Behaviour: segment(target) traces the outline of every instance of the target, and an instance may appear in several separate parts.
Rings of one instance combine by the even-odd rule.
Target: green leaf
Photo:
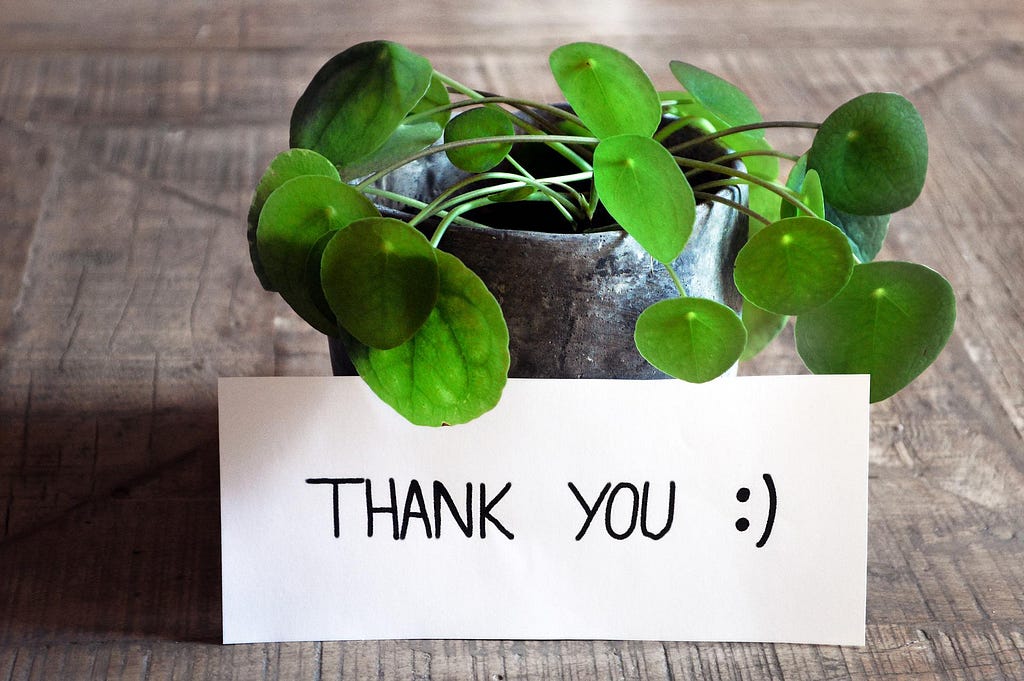
[[[925,180],[928,157],[927,136],[921,117],[912,104],[900,95],[889,93],[867,93],[842,105],[826,118],[816,135],[808,156],[808,167],[816,170],[820,175],[826,201],[841,211],[858,215],[881,215],[893,213],[912,204],[921,192]]]
[[[638,318],[635,330],[635,341],[640,354],[656,368],[671,376],[695,383],[706,382],[723,374],[739,359],[746,343],[746,333],[743,324],[733,310],[717,302],[701,298],[672,298],[655,303],[642,312]]]
[[[334,57],[319,70],[297,102],[292,113],[290,129],[290,146],[316,150],[341,167],[363,161],[386,142],[396,130],[404,118],[423,97],[431,83],[433,70],[428,60],[395,43],[384,41],[359,43]]]
[[[433,248],[423,234],[403,221],[392,218],[371,217],[354,221],[334,236],[323,253],[320,276],[324,295],[338,323],[358,341],[373,348],[388,349],[400,345],[411,338],[427,319],[437,300],[439,282],[437,262]]]
[[[821,194],[820,180],[814,194],[813,201],[817,209],[819,197],[824,211],[823,217],[844,232],[849,240],[854,256],[861,262],[868,262],[874,259],[881,247],[887,233],[890,219],[890,215],[868,216],[852,215],[839,211],[827,203]],[[807,172],[807,156],[803,155],[791,170],[786,186],[799,196]],[[787,218],[800,212],[786,200],[781,199],[781,211]],[[800,198],[807,204],[809,197],[804,196]]]
[[[444,134],[445,142],[456,142],[496,136],[511,136],[514,132],[514,126],[506,114],[491,108],[482,107],[469,110],[451,119],[445,129]],[[505,159],[512,147],[510,143],[483,143],[449,149],[445,152],[452,164],[461,169],[473,173],[480,173],[488,171]]]
[[[308,265],[310,254],[325,234],[344,227],[352,221],[366,217],[379,216],[379,212],[368,199],[355,189],[331,177],[306,175],[288,180],[269,195],[260,214],[257,232],[257,249],[269,281],[295,311],[313,327],[328,335],[336,335],[337,327],[334,319],[325,314],[317,302],[323,297],[319,278]]]
[[[448,106],[451,102],[450,96],[444,82],[434,74],[426,92],[409,113],[410,117],[419,114],[425,114],[429,111]],[[433,122],[439,127],[443,129],[448,122],[451,115],[450,109],[432,113],[427,119]]]
[[[801,161],[796,164],[791,171],[786,185],[796,196],[803,203],[812,211],[811,217],[825,218],[825,206],[820,179],[816,171],[806,169],[804,157],[801,157]],[[781,199],[780,210],[780,216],[786,218],[807,215],[803,210],[799,209],[786,199]]]
[[[402,123],[388,139],[375,151],[370,156],[342,167],[340,171],[343,180],[350,181],[367,176],[433,144],[442,136],[443,129],[431,120],[424,120],[414,123]]]
[[[552,73],[566,100],[595,136],[602,139],[621,134],[632,134],[651,137],[661,122],[660,98],[649,77],[639,65],[623,53],[610,47],[594,43],[578,42],[561,46],[551,53],[549,62]]]
[[[762,122],[762,118],[753,102],[737,87],[714,74],[682,61],[670,61],[670,69],[677,80],[693,98],[722,120],[726,124],[718,129]],[[752,131],[758,137],[764,137],[764,130]]]
[[[771,191],[755,185],[749,185],[748,207],[769,221],[767,225],[758,220],[750,220],[748,224],[748,238],[752,237],[766,227],[780,219],[778,195]]]
[[[480,279],[452,255],[437,250],[440,279],[440,288],[436,306],[423,326],[408,342],[389,350],[371,349],[346,336],[342,336],[354,366],[372,390],[406,419],[417,425],[438,426],[465,423],[488,411],[497,403],[506,382],[510,360],[508,348],[509,336],[499,305]]]
[[[952,333],[956,315],[956,302],[951,286],[941,275],[924,266],[905,262],[876,262],[856,266],[847,287],[826,305],[798,318],[795,329],[798,352],[809,369],[815,373],[846,374],[871,374],[870,401],[882,401],[905,387],[934,361]]]
[[[322,235],[316,242],[310,250],[306,260],[304,281],[309,283],[306,289],[310,300],[315,308],[325,319],[330,321],[331,336],[337,336],[337,322],[321,287],[316,283],[321,281],[321,271],[322,257],[328,243],[337,234],[339,230],[330,230]]]
[[[431,84],[426,93],[385,142],[367,157],[357,162],[346,164],[342,179],[349,181],[371,174],[431,145],[440,138],[450,115],[450,111],[440,111],[426,117],[419,117],[415,115],[450,104],[450,98],[444,85],[436,76],[431,79]]]
[[[264,289],[273,291],[272,285],[259,258],[256,235],[260,213],[269,195],[286,181],[304,175],[318,175],[339,179],[338,171],[330,160],[313,151],[305,149],[291,149],[276,156],[262,176],[255,191],[248,215],[247,239],[249,244],[250,258],[255,272]]]
[[[598,195],[611,215],[621,227],[631,235],[657,260],[663,263],[670,263],[681,253],[691,233],[695,217],[695,203],[692,190],[670,153],[652,138],[635,135],[620,135],[601,140],[594,153],[594,180]]]
[[[754,358],[775,339],[785,326],[789,318],[788,316],[775,314],[762,309],[750,302],[745,300],[743,304],[741,318],[747,333],[747,340],[745,348],[740,358],[741,361],[746,361]]]
[[[798,197],[802,185],[807,171],[807,155],[803,154],[797,161],[790,170],[785,186]],[[779,213],[781,218],[796,217],[800,212],[793,204],[785,198],[781,197],[777,198],[780,202],[780,208]]]
[[[825,217],[844,232],[850,241],[855,256],[862,262],[870,262],[876,257],[881,248],[886,237],[891,215],[865,216],[846,214],[825,203]]]
[[[764,310],[785,315],[801,314],[825,303],[839,292],[848,281],[854,264],[854,260],[846,237],[838,228],[819,218],[802,216],[783,219],[760,231],[742,248],[736,259],[734,277],[737,288],[745,298]]]

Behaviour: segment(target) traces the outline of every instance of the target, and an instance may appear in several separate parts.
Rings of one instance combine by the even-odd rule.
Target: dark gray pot
[[[484,281],[502,307],[510,333],[511,377],[585,378],[661,378],[665,375],[646,362],[636,350],[633,335],[636,317],[653,302],[679,295],[663,267],[649,256],[632,238],[620,230],[588,234],[565,234],[537,231],[532,222],[520,229],[484,229],[452,225],[445,234],[439,247],[459,258]],[[733,262],[747,235],[747,220],[744,214],[718,203],[698,204],[696,224],[685,250],[675,262],[675,270],[690,295],[718,300],[739,311],[740,299],[732,280]],[[409,165],[387,178],[386,188],[427,202],[464,175],[439,153]],[[329,339],[334,375],[355,374],[339,340]],[[721,188],[719,196],[747,205],[745,185]],[[707,145],[693,152],[694,157],[709,160],[725,152],[718,145]],[[409,217],[394,205],[381,204],[382,214],[398,217]]]

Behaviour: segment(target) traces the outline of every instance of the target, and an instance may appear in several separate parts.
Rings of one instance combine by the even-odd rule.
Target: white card
[[[677,381],[511,380],[498,407],[470,424],[443,428],[413,427],[378,400],[358,378],[225,378],[219,382],[224,642],[417,638],[717,640],[864,645],[869,411],[867,376],[778,376],[723,379],[699,386]]]

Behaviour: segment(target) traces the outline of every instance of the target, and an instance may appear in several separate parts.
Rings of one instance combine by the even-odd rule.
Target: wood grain
[[[387,6],[321,0],[205,3],[127,0],[83,4],[32,0],[1,5],[0,39],[0,679],[414,679],[1024,679],[1024,319],[1018,295],[1024,288],[1024,183],[1019,169],[1024,147],[1024,8],[1018,0],[852,0],[842,3],[723,0],[709,17],[693,4],[665,0],[495,3],[393,3]],[[658,86],[673,85],[664,62],[678,57],[717,71],[747,89],[768,117],[820,118],[841,100],[866,90],[900,90],[921,109],[931,140],[930,174],[920,202],[896,218],[883,256],[927,263],[950,278],[959,296],[958,328],[939,361],[907,390],[872,409],[866,647],[632,641],[371,641],[221,646],[216,385],[217,376],[326,374],[329,367],[324,340],[260,288],[247,263],[243,220],[254,184],[270,159],[286,145],[290,105],[325,58],[356,41],[381,37],[404,41],[465,82],[538,99],[559,96],[545,66],[547,50],[567,40],[598,39],[627,50],[649,69]],[[747,373],[799,373],[790,332],[743,370]],[[807,145],[806,133],[772,133],[776,144]]]

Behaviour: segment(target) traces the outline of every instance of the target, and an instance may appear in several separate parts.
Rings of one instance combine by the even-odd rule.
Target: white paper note
[[[699,386],[676,381],[511,380],[498,407],[470,424],[443,428],[413,427],[379,401],[358,378],[228,378],[219,380],[224,642],[401,638],[604,639],[759,641],[863,645],[866,592],[868,380],[864,375],[726,378]]]

